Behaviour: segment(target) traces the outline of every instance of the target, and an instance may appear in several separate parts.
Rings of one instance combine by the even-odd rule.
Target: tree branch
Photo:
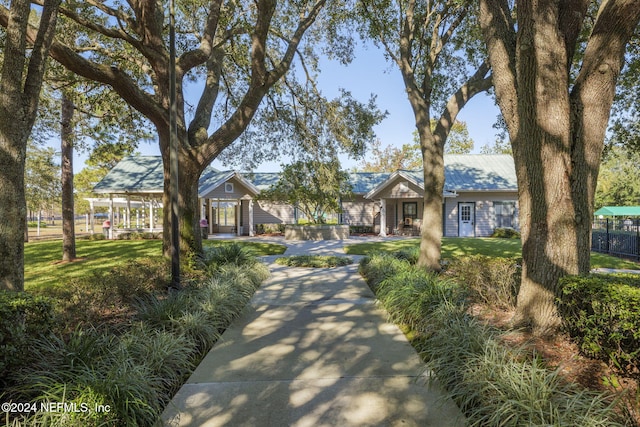
[[[516,67],[516,31],[507,0],[480,0],[480,24],[487,47],[489,56],[489,62],[493,71],[493,83],[500,108],[512,139],[517,135],[519,128],[519,119],[517,95],[518,93]]]
[[[489,64],[485,60],[472,76],[450,97],[440,118],[437,122],[433,134],[439,136],[439,141],[442,145],[441,149],[444,149],[444,144],[459,113],[466,104],[471,98],[479,93],[486,91],[492,87],[492,76],[487,74],[490,70]]]

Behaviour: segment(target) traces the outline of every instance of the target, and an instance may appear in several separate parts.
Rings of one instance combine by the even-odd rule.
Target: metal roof
[[[93,193],[111,193],[115,194],[120,193],[163,193],[163,169],[162,158],[159,156],[130,156],[123,159],[112,169],[107,174],[93,189]]]
[[[513,158],[509,155],[482,155],[469,154],[465,155],[445,155],[445,189],[452,192],[477,191],[517,191],[517,182]],[[158,156],[130,156],[119,162],[94,188],[95,193],[161,193],[163,189],[163,175],[162,158]],[[239,173],[229,170],[221,172],[209,166],[203,173],[199,181],[199,188],[206,188],[226,177],[237,174],[260,190],[267,189],[279,179],[280,173]],[[391,173],[379,172],[350,172],[349,176],[354,194],[367,194],[384,184],[395,175]],[[412,178],[418,186],[423,187],[424,181],[422,170],[404,170],[398,171]]]
[[[517,180],[514,162],[511,155],[478,155],[469,154],[465,155],[444,155],[445,167],[445,188],[452,191],[517,191]]]
[[[597,210],[594,214],[596,216],[617,216],[625,217],[640,216],[640,206],[606,206]]]

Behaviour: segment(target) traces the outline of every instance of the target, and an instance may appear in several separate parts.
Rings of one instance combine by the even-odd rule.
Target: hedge
[[[0,378],[6,378],[7,373],[21,364],[25,359],[26,350],[33,339],[47,333],[53,323],[54,317],[53,305],[50,299],[42,296],[36,296],[23,292],[0,291]]]
[[[561,295],[556,301],[567,331],[577,342],[582,350],[587,356],[603,360],[619,370],[623,375],[639,377],[640,359],[640,276],[630,275],[591,275],[587,276],[567,276],[560,281]]]

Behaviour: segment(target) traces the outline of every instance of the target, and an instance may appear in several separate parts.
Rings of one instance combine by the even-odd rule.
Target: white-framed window
[[[224,186],[225,193],[233,193],[234,191],[234,184],[229,182],[226,182]]]
[[[516,228],[517,224],[516,209],[516,201],[497,201],[493,202],[495,218],[495,224],[496,228]]]

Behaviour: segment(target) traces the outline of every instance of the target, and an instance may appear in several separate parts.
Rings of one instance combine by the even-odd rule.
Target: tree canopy
[[[205,1],[177,0],[177,46],[176,79],[178,114],[180,213],[181,248],[199,250],[197,191],[198,178],[207,165],[235,142],[234,153],[244,153],[247,146],[254,147],[257,161],[300,149],[299,141],[309,143],[309,133],[300,123],[309,124],[308,116],[322,117],[320,124],[336,134],[335,140],[349,143],[351,148],[361,146],[371,137],[369,124],[377,120],[371,105],[355,102],[346,92],[338,104],[325,100],[313,86],[319,55],[325,54],[348,63],[353,52],[348,29],[340,26],[349,5],[342,1],[306,0],[299,2],[278,2],[274,0],[240,1]],[[108,86],[155,126],[165,166],[165,205],[169,199],[169,48],[166,37],[167,17],[163,1],[133,1],[110,4],[95,0],[66,2],[61,10],[65,21],[76,27],[73,40],[57,36],[52,45],[51,56],[71,71],[88,79]],[[165,248],[168,248],[170,217],[165,209]],[[195,101],[186,97],[187,91],[195,97]],[[243,160],[253,158],[242,154]],[[0,16],[7,13],[1,7]]]
[[[414,141],[410,144],[404,144],[400,147],[389,145],[383,148],[382,143],[379,139],[375,140],[371,145],[365,158],[356,166],[356,170],[368,172],[393,172],[400,169],[411,170],[422,169],[422,159],[418,131],[414,132]],[[446,142],[444,150],[444,154],[468,154],[474,149],[474,141],[470,136],[465,122],[460,121],[456,121],[452,127]],[[433,118],[431,121],[431,129],[434,130],[436,126],[436,122]]]
[[[640,181],[639,177],[640,167],[640,152],[632,148],[624,146],[613,146],[606,150],[601,166],[595,197],[595,203],[594,210],[604,206],[636,206],[640,205]]]
[[[336,160],[328,161],[307,160],[294,163],[283,167],[279,181],[270,188],[262,192],[259,197],[260,199],[290,204],[302,212],[308,221],[312,223],[325,223],[327,214],[341,213],[341,201],[347,199],[351,196],[351,187],[348,181],[349,177],[347,173],[341,169],[340,163]]]

